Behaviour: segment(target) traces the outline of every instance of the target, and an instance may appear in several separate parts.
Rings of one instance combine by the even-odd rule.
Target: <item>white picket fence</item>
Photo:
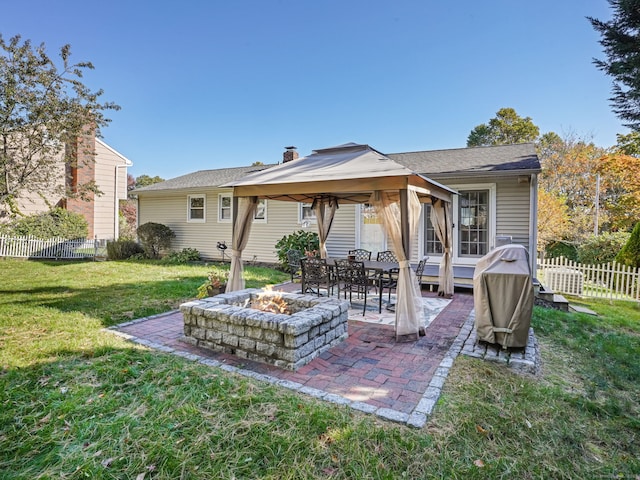
[[[539,260],[538,268],[538,277],[544,286],[556,292],[566,294],[586,297],[640,301],[640,269],[636,269],[613,262],[597,265],[587,265],[578,263],[562,257]]]
[[[106,241],[95,239],[76,239],[72,240],[59,238],[41,239],[28,236],[26,237],[16,237],[0,236],[0,257],[34,258],[51,259],[71,259],[94,258],[106,256]]]

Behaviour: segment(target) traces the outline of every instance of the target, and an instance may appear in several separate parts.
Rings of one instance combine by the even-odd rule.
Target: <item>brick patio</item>
[[[183,340],[183,321],[181,312],[172,312],[129,322],[110,328],[116,333],[135,342],[237,373],[273,383],[319,398],[341,404],[391,420],[417,427],[423,426],[439,395],[450,368],[472,329],[473,295],[456,292],[452,300],[431,323],[426,330],[426,335],[416,341],[396,342],[394,328],[350,319],[348,323],[349,339],[325,352],[295,372],[285,370],[222,353],[217,353],[191,345]],[[299,284],[284,284],[277,288],[291,291]],[[435,293],[423,291],[423,297],[436,297]]]

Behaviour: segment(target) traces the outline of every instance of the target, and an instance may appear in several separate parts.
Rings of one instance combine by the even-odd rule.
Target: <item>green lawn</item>
[[[203,266],[169,266],[154,262],[35,262],[0,260],[0,478],[107,478],[112,479],[239,478],[295,479],[300,478],[461,478],[639,478],[640,463],[640,309],[632,303],[584,302],[602,316],[598,318],[539,309],[534,310],[533,325],[542,350],[543,374],[537,378],[519,376],[498,365],[462,357],[457,358],[434,414],[421,431],[401,426],[242,377],[130,344],[107,332],[102,327],[172,309],[195,294],[210,268]],[[287,279],[288,274],[249,267],[247,286],[259,286]]]

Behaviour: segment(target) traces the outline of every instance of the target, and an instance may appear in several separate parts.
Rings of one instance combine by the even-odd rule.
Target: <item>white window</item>
[[[458,248],[460,256],[475,256],[479,257],[485,255],[489,250],[489,240],[490,236],[489,227],[489,222],[490,194],[489,190],[476,190],[472,191],[459,191],[459,210],[458,214],[459,234]]]
[[[425,254],[433,256],[441,256],[443,252],[443,247],[435,231],[434,225],[431,221],[431,211],[432,207],[430,204],[426,204],[423,210],[424,212],[424,233],[423,237],[424,241],[424,250]]]
[[[218,211],[218,222],[231,222],[232,218],[232,195],[226,194],[219,194]]]
[[[307,224],[316,224],[317,222],[316,216],[311,203],[299,203],[299,223],[304,225]]]
[[[253,220],[257,223],[266,223],[267,219],[267,203],[266,199],[259,199],[257,203],[256,211],[255,211]]]
[[[204,223],[206,218],[205,212],[206,206],[206,199],[205,195],[189,195],[188,198],[188,204],[187,221],[197,223]]]

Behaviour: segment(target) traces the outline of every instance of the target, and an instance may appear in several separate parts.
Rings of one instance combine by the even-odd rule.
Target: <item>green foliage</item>
[[[564,257],[570,260],[577,261],[577,249],[575,245],[562,241],[558,241],[551,244],[547,247],[545,251],[545,257],[550,258]]]
[[[588,236],[585,241],[578,246],[577,251],[577,259],[580,263],[592,265],[596,265],[614,261],[617,255],[621,250],[629,238],[629,234],[624,232],[607,232],[597,236],[595,235]]]
[[[309,251],[319,250],[319,238],[317,233],[303,230],[298,231],[284,236],[275,245],[277,255],[281,268],[287,270],[288,268],[287,252],[291,249],[299,250],[303,254]]]
[[[481,124],[475,127],[468,136],[467,143],[468,147],[514,144],[532,142],[538,138],[539,134],[539,128],[535,125],[530,117],[523,118],[519,116],[513,108],[502,108],[496,113],[496,117],[492,118],[488,124]]]
[[[135,255],[143,252],[143,249],[140,244],[132,240],[122,239],[118,239],[120,240],[107,242],[107,258],[110,260],[121,260],[128,259]]]
[[[617,134],[616,137],[617,142],[616,143],[615,150],[620,153],[636,157],[640,157],[640,132],[633,131],[628,134]]]
[[[161,251],[170,247],[171,241],[175,236],[175,234],[168,226],[153,222],[149,222],[138,227],[137,231],[138,237],[146,255],[149,258],[158,258]]]
[[[640,268],[640,221],[635,226],[627,242],[616,257],[616,261],[622,264],[635,268]]]
[[[170,264],[185,264],[201,260],[200,252],[196,249],[192,248],[184,248],[179,252],[171,252],[162,258],[162,262]]]
[[[588,17],[593,27],[601,36],[600,43],[606,56],[606,60],[594,60],[595,66],[613,78],[612,96],[611,100],[614,113],[623,121],[625,125],[636,131],[640,130],[640,57],[637,53],[640,42],[640,8],[637,0],[608,0],[614,11],[611,20],[604,22],[594,18]]]
[[[91,92],[81,81],[84,71],[94,69],[90,62],[71,63],[71,46],[65,45],[59,51],[59,60],[48,57],[44,44],[34,47],[29,40],[22,42],[20,36],[14,36],[7,42],[0,34],[0,204],[27,194],[34,195],[44,191],[66,194],[65,189],[57,170],[61,161],[79,168],[87,161],[78,161],[78,139],[94,133],[88,130],[88,126],[94,129],[96,135],[100,136],[100,128],[108,124],[109,120],[104,116],[103,111],[120,109],[116,104],[99,102],[102,91]],[[80,196],[87,191],[96,189],[95,181],[84,184],[74,185],[74,193]],[[94,153],[92,148],[84,148],[82,159],[91,158]]]
[[[135,188],[140,188],[158,183],[165,181],[164,179],[158,176],[151,177],[148,175],[144,174],[139,176],[135,178]]]
[[[0,463],[7,478],[242,478],[323,479],[372,478],[387,479],[450,478],[454,479],[523,478],[635,478],[640,470],[639,422],[640,414],[640,379],[638,306],[633,302],[586,302],[600,317],[535,308],[532,323],[540,349],[544,373],[535,377],[519,375],[498,364],[460,355],[450,370],[435,408],[424,429],[409,428],[256,380],[153,349],[139,347],[103,330],[107,326],[167,311],[190,298],[209,270],[204,266],[169,266],[154,262],[45,262],[4,260],[3,300],[0,304],[0,395],[3,401],[0,410]],[[278,273],[270,269],[270,281],[250,267],[246,268],[254,287],[276,282]],[[280,272],[281,282],[289,276]]]
[[[224,293],[224,290],[228,281],[229,267],[225,264],[221,264],[213,267],[207,276],[207,280],[198,287],[197,294],[197,298],[203,298],[221,293]]]
[[[67,239],[73,239],[86,238],[88,234],[88,228],[87,221],[82,215],[59,208],[55,208],[47,212],[18,218],[8,224],[3,230],[6,234],[18,236],[32,236],[37,238],[46,239],[57,237]]]

